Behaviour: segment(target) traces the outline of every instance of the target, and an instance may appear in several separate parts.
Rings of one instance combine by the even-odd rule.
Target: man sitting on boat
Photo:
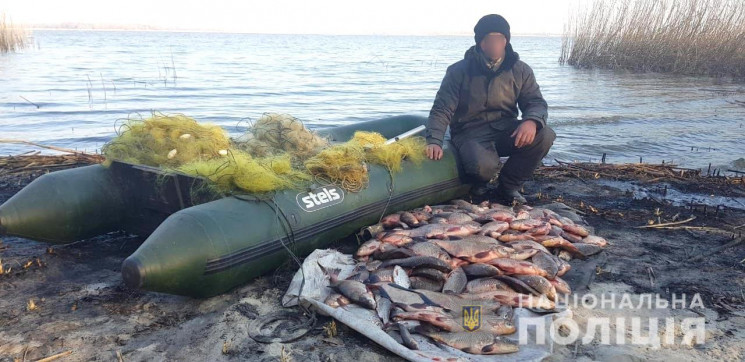
[[[552,145],[556,135],[546,124],[548,106],[541,93],[531,68],[514,52],[510,43],[510,30],[508,22],[501,15],[491,14],[481,18],[474,28],[476,45],[469,49],[462,60],[448,67],[429,115],[426,134],[428,158],[436,160],[442,157],[442,146],[446,130],[449,125],[452,143],[458,152],[464,171],[474,184],[472,193],[478,197],[494,190],[496,199],[509,204],[527,202],[519,192],[524,181],[530,177]],[[494,187],[500,164],[499,156],[510,156],[498,175],[498,185]],[[518,120],[518,107],[523,116]]]

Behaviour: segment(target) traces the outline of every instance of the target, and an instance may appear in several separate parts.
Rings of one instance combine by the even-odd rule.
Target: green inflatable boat
[[[118,230],[149,236],[139,248],[123,262],[122,273],[125,284],[134,288],[197,297],[207,297],[222,293],[276,268],[289,257],[288,248],[301,257],[377,222],[382,214],[442,202],[465,195],[471,186],[461,181],[452,147],[447,147],[441,161],[426,160],[419,166],[405,161],[401,172],[391,175],[384,167],[369,165],[370,182],[368,187],[359,192],[348,192],[334,185],[313,185],[305,190],[279,191],[270,199],[262,199],[249,195],[236,195],[217,199],[195,193],[204,180],[181,174],[167,174],[157,168],[115,162],[108,168],[96,165],[49,173],[37,179],[0,206],[0,233],[53,243],[67,243]],[[358,130],[374,131],[391,138],[424,124],[427,118],[415,116],[400,116],[326,129],[320,132],[334,141],[345,142]]]

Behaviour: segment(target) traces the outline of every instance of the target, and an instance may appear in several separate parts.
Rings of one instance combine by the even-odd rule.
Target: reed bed
[[[28,32],[23,28],[16,26],[14,26],[5,13],[0,13],[0,54],[18,51],[18,50],[22,49],[28,45]]]
[[[631,0],[623,1],[597,0],[571,17],[565,26],[560,63],[582,68],[624,69],[633,71],[733,77],[739,79],[745,78],[745,0]]]

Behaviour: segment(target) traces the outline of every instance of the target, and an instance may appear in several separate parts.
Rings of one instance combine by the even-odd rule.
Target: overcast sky
[[[181,29],[235,32],[299,34],[357,34],[460,35],[471,34],[476,21],[485,14],[496,13],[503,15],[510,22],[513,34],[537,34],[541,33],[560,34],[569,12],[572,0],[470,1],[377,0],[373,1],[337,0],[306,1],[296,0],[233,1],[219,0],[202,1],[182,0],[0,0],[0,12],[5,11],[15,23],[34,24],[80,23],[102,25],[133,26],[144,25],[167,29]]]

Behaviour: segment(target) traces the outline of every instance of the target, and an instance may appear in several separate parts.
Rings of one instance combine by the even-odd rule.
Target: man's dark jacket
[[[510,43],[505,50],[505,57],[498,69],[494,70],[489,68],[485,57],[477,46],[471,47],[465,54],[464,58],[449,67],[438,91],[429,116],[426,134],[428,144],[442,145],[446,130],[449,124],[454,138],[467,129],[486,123],[492,123],[493,128],[506,130],[514,126],[518,116],[518,105],[522,115],[522,120],[532,119],[539,123],[538,130],[545,126],[547,117],[547,103],[543,98],[531,68],[519,59],[518,53],[513,51]]]

